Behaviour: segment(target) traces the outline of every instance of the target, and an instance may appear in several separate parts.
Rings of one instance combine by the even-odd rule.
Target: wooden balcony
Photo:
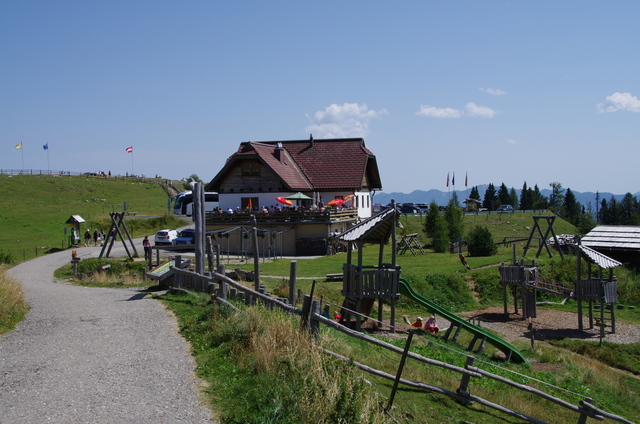
[[[261,213],[257,212],[251,213],[206,213],[206,225],[226,225],[230,226],[247,224],[251,223],[251,215],[255,215],[258,225],[298,224],[301,223],[325,223],[329,224],[338,221],[356,220],[358,218],[356,209],[346,209],[342,210],[314,211],[286,211],[267,213]]]

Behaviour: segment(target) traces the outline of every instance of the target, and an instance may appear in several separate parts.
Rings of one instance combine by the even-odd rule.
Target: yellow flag
[[[22,147],[22,141],[21,143],[16,145],[15,148],[17,149],[21,149]]]

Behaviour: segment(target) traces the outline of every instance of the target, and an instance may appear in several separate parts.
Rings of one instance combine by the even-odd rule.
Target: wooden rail
[[[474,366],[475,358],[468,355],[465,367],[460,367],[422,356],[412,352],[407,352],[407,357],[423,363],[459,373],[461,377],[460,386],[453,390],[430,385],[426,383],[409,381],[357,362],[336,353],[323,349],[325,353],[341,360],[349,362],[364,371],[383,378],[396,381],[408,386],[445,395],[464,405],[468,405],[475,402],[527,422],[538,424],[546,424],[545,422],[471,394],[469,387],[472,383],[472,378],[488,378],[514,388],[539,397],[578,414],[578,424],[586,423],[587,417],[599,420],[608,419],[627,424],[634,424],[633,422],[617,415],[606,412],[592,405],[592,399],[585,398],[575,405],[535,388],[518,383]],[[303,310],[287,303],[287,299],[276,299],[267,294],[264,288],[259,291],[253,290],[233,280],[222,273],[214,272],[203,275],[187,270],[171,267],[178,277],[174,288],[180,290],[189,289],[213,294],[211,299],[237,309],[228,299],[243,301],[248,305],[261,304],[268,309],[278,308],[293,314],[300,315],[303,323],[300,328],[306,328],[318,337],[318,324],[323,324],[350,336],[376,345],[398,354],[403,354],[403,349],[362,333],[350,329],[322,315],[320,311],[320,302],[313,300],[312,296],[305,296]]]
[[[257,223],[273,225],[289,223],[328,223],[345,220],[355,219],[358,217],[356,209],[346,209],[345,210],[309,211],[287,211],[264,213],[247,212],[235,213],[222,213],[210,212],[206,214],[206,221],[207,225],[227,225],[231,226],[245,224],[251,221],[251,216],[255,216]]]

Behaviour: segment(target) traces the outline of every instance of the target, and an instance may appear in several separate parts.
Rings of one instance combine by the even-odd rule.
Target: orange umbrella
[[[342,206],[345,201],[344,199],[335,199],[330,201],[325,205],[330,206]]]
[[[284,204],[288,206],[293,206],[293,202],[292,201],[287,199],[283,197],[276,197],[275,199],[279,202]]]
[[[353,200],[354,196],[353,194],[349,194],[351,195],[347,195],[344,199],[344,203],[345,202]]]

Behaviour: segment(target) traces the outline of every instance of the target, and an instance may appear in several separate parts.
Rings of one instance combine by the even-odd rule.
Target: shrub
[[[492,234],[487,227],[478,225],[471,230],[468,240],[468,250],[471,256],[491,256],[496,254],[498,249],[493,240]]]

